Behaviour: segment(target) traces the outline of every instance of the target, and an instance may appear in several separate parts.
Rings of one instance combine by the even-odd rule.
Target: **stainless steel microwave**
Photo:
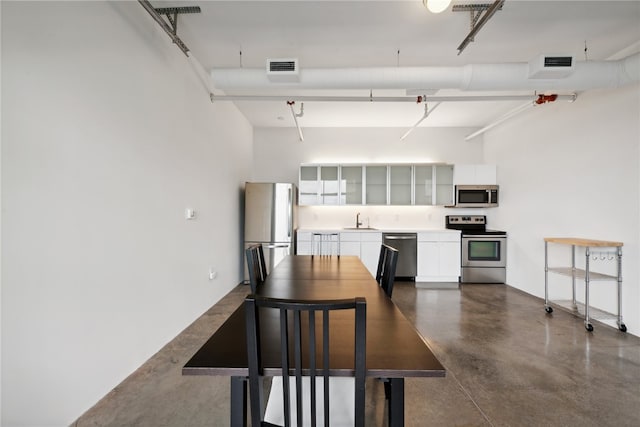
[[[495,185],[455,185],[455,207],[476,207],[480,208],[487,207],[498,207],[499,186]]]

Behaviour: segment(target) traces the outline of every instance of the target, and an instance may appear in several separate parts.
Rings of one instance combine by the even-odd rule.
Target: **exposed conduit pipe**
[[[300,127],[297,119],[298,117],[302,117],[304,114],[303,105],[305,104],[301,104],[301,106],[300,113],[296,114],[293,108],[295,101],[287,101],[287,105],[289,105],[295,124],[298,132],[299,138],[301,142],[304,142],[304,138],[301,127]]]
[[[590,61],[576,62],[572,74],[564,78],[548,79],[529,78],[529,63],[481,64],[473,64],[462,66],[436,67],[403,67],[300,69],[298,83],[271,83],[263,69],[234,68],[230,69],[219,68],[211,70],[211,77],[216,87],[223,90],[242,89],[351,89],[456,89],[473,91],[494,90],[528,90],[560,92],[619,87],[640,81],[640,52],[616,61]]]
[[[536,104],[531,101],[519,106],[512,110],[508,112],[493,122],[473,133],[465,137],[465,141],[468,141],[480,135],[496,126],[512,117],[513,117],[527,110]]]
[[[424,120],[440,105],[440,102],[437,102],[429,111],[426,102],[423,116],[414,124],[414,126],[409,129],[400,139],[401,141],[403,140]]]
[[[552,95],[539,95],[536,101],[528,102],[508,112],[493,122],[465,137],[465,141],[468,141],[482,134],[509,119],[535,106],[545,104],[549,102],[553,102],[561,98],[560,96]],[[573,95],[569,102],[573,102],[577,97],[577,95]]]
[[[322,102],[393,102],[398,103],[403,102],[420,103],[415,96],[407,97],[377,97],[368,95],[366,96],[324,96],[320,95],[308,96],[276,95],[212,95],[212,101],[277,101]],[[490,95],[468,96],[429,96],[429,102],[462,102],[485,101],[509,101],[532,100],[538,95],[530,94],[532,95]],[[557,95],[559,99],[572,100],[576,96],[572,94],[570,95]]]

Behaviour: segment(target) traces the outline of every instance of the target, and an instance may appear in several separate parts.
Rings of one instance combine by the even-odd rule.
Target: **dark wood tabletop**
[[[318,300],[365,297],[367,305],[367,347],[366,352],[367,376],[390,378],[419,377],[445,377],[445,369],[433,354],[423,338],[382,290],[358,257],[346,256],[335,257],[289,256],[278,265],[256,293],[264,296],[293,299]],[[244,308],[242,304],[183,367],[182,375],[248,376]],[[332,375],[350,375],[353,367],[353,318],[344,313],[336,313],[331,328],[342,332],[331,336],[332,356],[331,365]],[[273,336],[263,337],[262,342],[274,342],[272,355],[264,356],[265,374],[278,374],[275,370],[279,365],[279,343],[277,318],[265,320],[274,322]],[[263,324],[263,330],[270,330]]]
[[[264,284],[258,287],[257,294],[270,297],[307,300],[322,300],[361,297],[366,298],[366,358],[367,376],[386,379],[385,394],[388,400],[388,423],[390,427],[404,427],[404,377],[445,377],[445,369],[433,354],[422,337],[380,287],[358,257],[350,256],[329,257],[323,256],[288,256],[270,274]],[[231,394],[230,420],[233,427],[245,427],[247,423],[247,395],[246,378],[248,374],[247,360],[244,304],[241,304],[185,365],[182,370],[183,375],[197,375],[230,376]],[[354,318],[344,311],[330,314],[330,375],[353,375]],[[260,313],[264,375],[280,375],[280,343],[277,313]],[[309,363],[303,353],[302,365]],[[271,348],[265,349],[265,343],[272,344]]]

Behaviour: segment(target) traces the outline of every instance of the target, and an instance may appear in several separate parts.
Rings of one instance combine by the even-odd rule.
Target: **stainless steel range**
[[[506,283],[506,258],[507,248],[506,231],[486,230],[486,215],[447,215],[445,227],[451,229],[461,230],[461,283]]]

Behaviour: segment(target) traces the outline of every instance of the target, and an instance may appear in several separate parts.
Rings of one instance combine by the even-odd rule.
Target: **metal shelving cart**
[[[589,331],[594,331],[591,322],[591,318],[598,319],[615,318],[619,331],[627,332],[626,326],[623,322],[621,310],[622,304],[622,284],[621,263],[623,242],[618,242],[566,237],[545,237],[545,310],[548,314],[553,312],[549,298],[548,273],[552,272],[572,278],[572,301],[555,301],[554,303],[571,311],[575,314],[584,314],[584,320],[585,328]],[[618,311],[617,316],[607,312],[589,307],[589,287],[591,281],[613,281],[617,281],[617,303]],[[615,276],[590,271],[590,259],[592,255],[592,248],[614,248],[615,252],[605,252],[595,256],[602,257],[603,253],[607,255],[602,259],[617,260],[617,272]],[[571,246],[572,262],[570,267],[548,267],[548,243],[553,243]],[[585,296],[584,305],[576,300],[576,279],[584,279],[585,287]],[[585,248],[585,269],[576,268],[576,246]]]

